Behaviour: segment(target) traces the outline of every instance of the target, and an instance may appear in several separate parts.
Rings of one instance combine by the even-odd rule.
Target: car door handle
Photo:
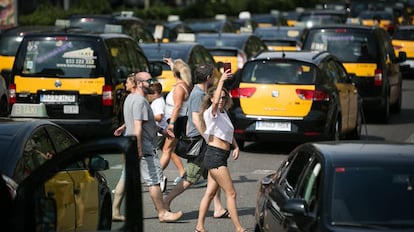
[[[76,195],[80,194],[80,188],[76,188],[75,190],[74,188],[74,194]]]

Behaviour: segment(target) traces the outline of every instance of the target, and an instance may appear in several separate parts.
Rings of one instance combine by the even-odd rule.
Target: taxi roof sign
[[[16,117],[25,118],[48,118],[48,117],[45,104],[41,103],[37,104],[23,103],[16,103],[14,104],[13,104],[10,116],[12,118],[18,118]]]

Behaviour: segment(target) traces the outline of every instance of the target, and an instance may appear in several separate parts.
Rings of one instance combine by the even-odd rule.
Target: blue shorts
[[[144,154],[140,162],[140,171],[142,179],[145,181],[148,186],[151,186],[156,185],[161,183],[163,174],[163,171],[160,164],[160,160],[158,156],[155,152],[152,154]]]
[[[208,170],[215,168],[218,168],[222,166],[227,166],[227,158],[228,160],[230,154],[230,150],[224,150],[216,147],[210,146],[208,145],[205,153],[204,160],[204,167]]]

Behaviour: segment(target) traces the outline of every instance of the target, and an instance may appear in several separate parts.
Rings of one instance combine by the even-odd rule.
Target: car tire
[[[333,124],[331,135],[331,139],[335,141],[339,141],[341,138],[341,131],[340,127],[341,129],[340,117],[338,116],[336,120],[334,126]]]
[[[390,99],[388,95],[384,100],[385,100],[384,106],[380,109],[378,114],[379,116],[379,118],[378,118],[381,123],[388,123],[390,116]]]
[[[400,113],[401,112],[402,104],[402,90],[400,87],[400,91],[399,96],[396,102],[391,105],[391,113],[396,114]]]
[[[111,198],[108,193],[105,197],[101,207],[100,212],[99,221],[98,230],[102,230],[107,231],[111,230],[112,222],[112,205]]]
[[[362,131],[363,121],[363,111],[359,109],[356,121],[356,125],[354,129],[350,132],[348,138],[354,140],[360,140]]]

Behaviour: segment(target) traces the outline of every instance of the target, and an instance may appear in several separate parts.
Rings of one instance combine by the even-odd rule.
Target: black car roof
[[[374,30],[381,29],[378,27],[374,27],[361,25],[355,24],[330,24],[326,25],[316,25],[310,28],[303,29],[306,30],[314,30],[327,29],[344,28],[354,29],[367,30]]]
[[[154,61],[161,60],[163,54],[165,50],[174,50],[176,53],[177,51],[184,56],[181,57],[188,56],[190,52],[194,47],[199,46],[203,46],[197,43],[179,43],[171,42],[169,43],[145,43],[140,45],[149,60]],[[156,53],[157,49],[159,52]]]
[[[370,166],[368,165],[377,165],[377,163],[394,165],[395,164],[404,165],[402,164],[414,165],[414,143],[408,143],[388,141],[342,141],[338,142],[332,141],[330,142],[319,142],[308,145],[314,148],[325,159],[325,163],[335,167],[345,165],[349,166],[358,165]]]
[[[205,43],[201,42],[204,39],[210,39],[208,40],[214,39],[216,40],[221,39],[231,41],[235,44],[237,44],[237,47],[240,48],[244,47],[245,42],[249,39],[249,38],[254,37],[258,38],[260,41],[260,38],[256,35],[248,33],[244,34],[230,33],[197,33],[196,36],[196,41],[200,41],[201,45]],[[217,47],[216,43],[213,47]],[[211,47],[206,45],[205,45],[207,47]],[[225,46],[227,45],[222,45]]]
[[[60,32],[46,33],[48,34],[42,33],[31,33],[24,37],[69,37],[88,38],[100,38],[104,39],[119,38],[127,38],[131,39],[133,38],[125,34],[115,33],[101,33],[85,32],[81,31],[79,32]]]
[[[330,53],[323,51],[284,51],[286,52],[280,51],[264,51],[252,59],[252,60],[273,59],[291,59],[301,61],[308,63],[319,64],[321,60],[330,54]]]

